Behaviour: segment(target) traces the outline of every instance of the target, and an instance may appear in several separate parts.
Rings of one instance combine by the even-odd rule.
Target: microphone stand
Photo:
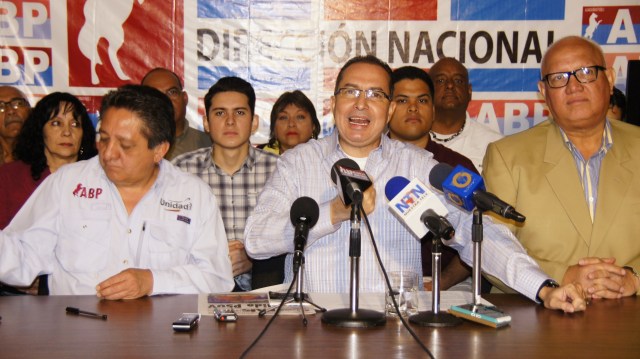
[[[461,305],[462,308],[474,313],[481,311],[486,311],[487,306],[481,304],[481,252],[483,237],[482,211],[477,208],[473,211],[472,233],[473,251],[472,280],[473,300],[470,304]]]
[[[409,317],[410,322],[421,326],[440,327],[445,327],[458,325],[462,323],[461,319],[449,313],[440,311],[440,289],[441,267],[441,262],[442,248],[443,244],[440,235],[433,232],[429,232],[433,234],[432,243],[432,311],[420,312]]]
[[[472,234],[473,250],[473,262],[472,271],[473,279],[472,277],[473,295],[473,305],[476,306],[481,305],[481,293],[480,295],[481,287],[481,252],[483,236],[482,211],[476,208],[473,212]]]
[[[299,303],[299,307],[303,318],[303,325],[306,326],[308,322],[306,317],[304,308],[303,304],[307,303],[311,305],[321,312],[326,312],[325,308],[321,307],[310,300],[308,295],[303,292],[303,276],[305,260],[304,254],[302,252],[301,257],[301,263],[297,269],[297,273],[295,277],[296,283],[296,287],[295,291],[292,297],[288,292],[285,298],[289,298],[276,306],[272,306],[267,309],[262,309],[259,313],[259,317],[263,317],[269,312],[273,311],[290,303],[294,302]]]
[[[361,252],[361,234],[360,230],[361,218],[360,214],[361,206],[361,201],[353,200],[351,207],[351,224],[349,253],[351,261],[350,264],[350,308],[336,309],[324,312],[322,319],[322,323],[343,327],[359,328],[381,326],[386,323],[386,318],[385,314],[377,311],[359,308],[359,259]]]

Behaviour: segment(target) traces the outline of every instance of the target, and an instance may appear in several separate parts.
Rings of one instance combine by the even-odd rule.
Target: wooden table
[[[197,297],[193,295],[175,295],[124,301],[102,301],[92,296],[0,297],[0,358],[237,358],[256,337],[268,320],[255,317],[241,317],[237,323],[218,323],[211,317],[203,317],[198,328],[190,333],[174,333],[170,324],[183,312],[197,311]],[[518,295],[492,294],[487,299],[512,316],[511,326],[498,330],[469,322],[453,328],[432,328],[411,326],[437,358],[563,358],[640,358],[640,299],[635,297],[618,300],[594,301],[584,313],[570,314],[545,309]],[[384,327],[372,329],[349,329],[332,327],[321,324],[320,315],[310,316],[307,328],[296,316],[278,317],[267,333],[249,354],[247,358],[423,358],[427,357],[399,321],[391,318]],[[73,306],[84,310],[108,314],[107,321],[65,314],[66,306]]]

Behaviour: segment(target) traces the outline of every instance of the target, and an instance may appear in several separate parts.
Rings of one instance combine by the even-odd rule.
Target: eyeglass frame
[[[23,98],[14,98],[9,101],[0,101],[0,113],[5,113],[7,108],[7,105],[12,107],[15,111],[16,110],[22,107],[29,107],[29,104],[27,100]]]
[[[580,84],[585,84],[597,81],[598,77],[598,73],[601,71],[607,71],[606,67],[598,65],[593,65],[591,66],[584,66],[574,70],[573,71],[555,72],[544,75],[541,80],[546,82],[550,88],[562,88],[567,86],[569,82],[572,74]],[[579,71],[583,71],[583,73],[585,69],[591,69],[591,68],[595,69],[595,76],[593,80],[589,81],[583,81],[579,79],[576,75]],[[557,75],[562,74],[567,75],[565,84],[561,86],[552,86],[549,80],[549,76]]]
[[[382,94],[386,100],[391,101],[391,97],[382,90],[376,89],[367,89],[365,90],[357,88],[349,87],[343,87],[338,89],[334,92],[334,96],[340,96],[344,90],[350,90],[355,92],[354,95],[356,96],[351,99],[359,99],[363,92],[366,100],[376,100],[371,95],[375,93]]]

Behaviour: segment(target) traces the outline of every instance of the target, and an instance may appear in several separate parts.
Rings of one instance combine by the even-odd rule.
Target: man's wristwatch
[[[538,290],[536,296],[536,301],[539,303],[543,303],[543,301],[540,297],[539,295],[541,290],[546,287],[556,288],[560,287],[559,283],[552,279],[549,279],[544,281]]]

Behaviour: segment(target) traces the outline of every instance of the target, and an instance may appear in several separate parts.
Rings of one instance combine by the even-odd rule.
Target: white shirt
[[[467,118],[463,131],[454,138],[446,142],[436,140],[435,137],[439,139],[446,139],[452,137],[453,135],[432,134],[432,139],[441,144],[465,156],[471,160],[478,171],[482,172],[482,163],[488,144],[504,137],[503,135],[495,131],[483,124],[479,123],[475,120]]]
[[[158,178],[129,215],[115,186],[106,176],[96,156],[89,160],[63,166],[40,185],[4,231],[0,231],[0,280],[10,285],[29,285],[38,274],[49,274],[50,293],[56,295],[87,295],[96,293],[95,286],[102,281],[128,268],[151,269],[153,276],[153,294],[181,293],[206,293],[230,291],[233,287],[231,266],[228,256],[228,247],[224,229],[215,199],[209,187],[199,179],[176,168],[164,159],[161,163]]]
[[[291,281],[293,277],[291,259],[294,248],[294,230],[289,214],[292,203],[301,196],[312,197],[320,206],[319,220],[309,233],[305,252],[304,289],[309,292],[325,292],[344,293],[349,292],[350,271],[349,248],[350,222],[346,221],[332,225],[330,217],[330,203],[337,195],[337,189],[331,180],[330,171],[336,161],[347,156],[339,147],[336,132],[330,136],[317,140],[312,140],[287,151],[279,159],[277,167],[261,193],[253,213],[248,219],[245,231],[245,244],[247,252],[253,258],[262,259],[288,252],[285,273],[285,281]],[[376,192],[376,209],[368,216],[386,271],[409,270],[422,274],[420,243],[388,209],[385,194],[385,186],[389,179],[395,176],[402,176],[408,179],[418,178],[427,184],[429,174],[436,162],[428,151],[381,136],[381,145],[370,153],[364,170],[373,179]],[[483,269],[533,300],[540,286],[548,277],[526,253],[521,245],[506,227],[493,223],[489,217],[484,216]],[[384,292],[385,285],[381,270],[376,260],[370,238],[363,217],[361,227],[360,292]],[[450,213],[447,217],[456,230],[456,236],[450,245],[460,252],[460,257],[469,264],[474,256],[471,239],[472,215],[446,204]]]

